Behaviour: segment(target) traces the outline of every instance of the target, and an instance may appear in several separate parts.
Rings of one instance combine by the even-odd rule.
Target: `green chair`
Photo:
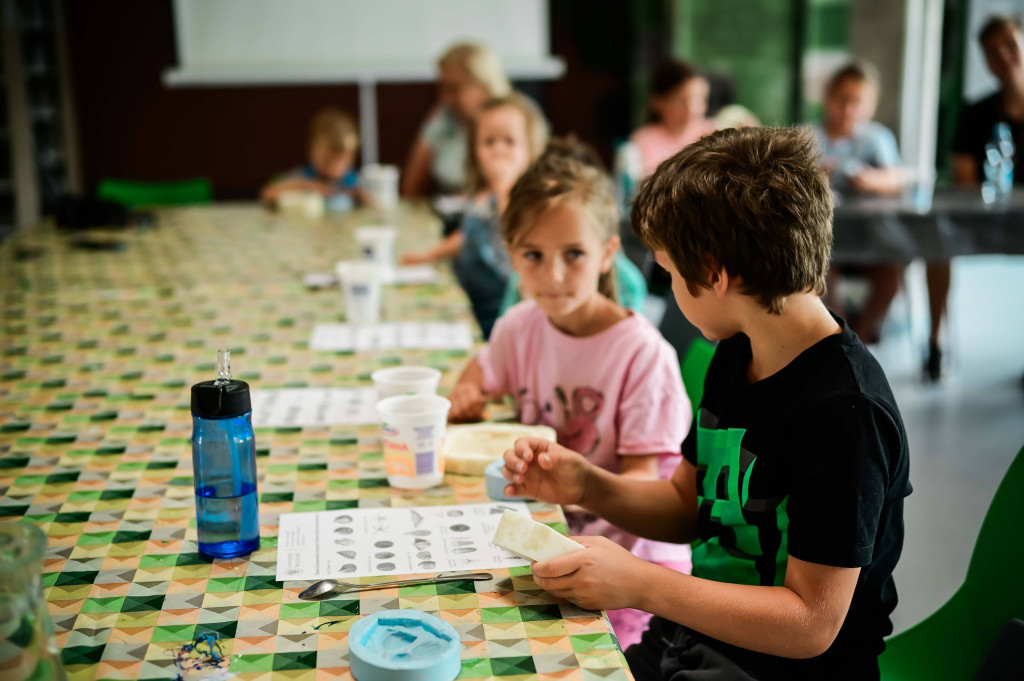
[[[879,662],[882,681],[969,679],[974,677],[1004,624],[1011,619],[1024,619],[1024,537],[1019,524],[1024,518],[1024,448],[1016,456],[998,488],[984,519],[973,551],[964,583],[949,600],[928,618],[908,630],[889,638]]]
[[[210,203],[212,199],[212,183],[206,178],[199,178],[170,182],[139,182],[106,178],[100,181],[97,192],[98,198],[118,203],[131,208],[144,206],[196,204]]]
[[[715,351],[716,345],[702,338],[695,338],[691,343],[680,363],[682,378],[686,392],[695,414],[699,406],[703,395],[705,376]]]

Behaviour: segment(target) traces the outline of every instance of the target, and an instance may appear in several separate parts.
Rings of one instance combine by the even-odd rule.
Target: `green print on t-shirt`
[[[785,496],[762,499],[750,496],[750,484],[755,472],[757,456],[741,446],[746,429],[734,428],[717,429],[718,418],[702,408],[698,413],[697,458],[698,526],[700,538],[692,544],[693,575],[721,582],[756,585],[782,585],[785,576],[788,520]]]

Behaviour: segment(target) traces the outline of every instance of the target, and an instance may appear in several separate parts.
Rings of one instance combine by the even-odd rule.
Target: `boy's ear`
[[[710,280],[712,290],[717,298],[723,298],[729,290],[730,286],[735,284],[724,266],[716,269],[712,269]]]
[[[613,236],[606,242],[602,256],[601,265],[601,272],[606,273],[610,271],[614,264],[614,258],[619,249],[621,244],[621,240],[619,236]]]

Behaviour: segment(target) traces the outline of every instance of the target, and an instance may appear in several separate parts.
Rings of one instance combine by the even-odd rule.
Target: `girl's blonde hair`
[[[615,200],[611,180],[603,170],[586,161],[593,155],[570,140],[556,140],[513,186],[508,205],[501,218],[501,233],[509,247],[514,247],[531,231],[539,216],[550,208],[570,202],[575,202],[590,214],[592,225],[603,243],[619,234],[619,209]],[[600,274],[598,292],[615,302],[619,302],[614,264],[607,273]]]
[[[538,107],[528,98],[515,91],[507,95],[489,99],[470,122],[468,138],[471,151],[467,154],[466,165],[467,184],[471,192],[482,191],[488,187],[476,156],[476,139],[478,131],[478,120],[487,112],[506,107],[514,108],[523,115],[526,127],[526,135],[530,162],[535,161],[544,150],[548,140],[548,126]]]
[[[461,67],[465,70],[471,81],[483,86],[491,97],[500,97],[511,93],[511,86],[498,56],[491,50],[482,44],[469,42],[455,44],[447,49],[438,60],[439,68],[456,65]]]

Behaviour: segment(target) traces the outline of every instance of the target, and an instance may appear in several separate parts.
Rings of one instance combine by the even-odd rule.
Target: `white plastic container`
[[[382,274],[375,264],[365,261],[343,261],[336,264],[336,272],[342,293],[347,321],[354,324],[364,324],[377,323],[380,319]]]
[[[439,370],[430,367],[412,366],[398,366],[378,370],[370,374],[380,399],[402,395],[436,395],[441,374]]]
[[[410,489],[423,489],[439,485],[444,477],[444,458],[443,449],[447,418],[451,403],[445,398],[433,395],[390,396],[375,405],[381,418],[382,443],[388,482],[392,487]]]
[[[381,269],[382,278],[385,283],[393,282],[395,277],[395,244],[397,231],[394,227],[386,226],[364,226],[356,229],[354,235],[363,254],[364,259],[375,264]]]
[[[300,216],[313,219],[323,217],[325,210],[325,199],[320,193],[302,190],[290,190],[279,193],[276,202],[278,210],[284,214]]]
[[[397,206],[399,197],[399,170],[397,166],[391,165],[369,164],[362,167],[362,175],[363,183],[372,198],[375,205],[383,209],[390,209]]]

